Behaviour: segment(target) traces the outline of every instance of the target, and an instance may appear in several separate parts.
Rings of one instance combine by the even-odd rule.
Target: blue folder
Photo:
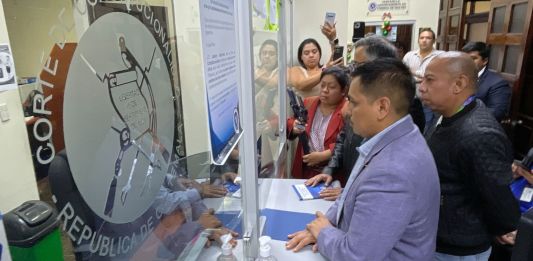
[[[263,230],[263,235],[269,235],[273,240],[288,241],[287,235],[305,229],[307,224],[316,218],[314,214],[303,213],[265,208],[261,212],[261,216],[266,216],[266,221]],[[224,226],[240,234],[238,239],[242,239],[242,217],[238,215],[242,212],[239,211],[227,211],[221,212],[215,214],[218,219],[222,222]]]

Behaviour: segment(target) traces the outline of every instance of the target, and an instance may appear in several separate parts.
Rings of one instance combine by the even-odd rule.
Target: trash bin
[[[4,221],[9,247],[13,261],[48,261],[63,260],[62,247],[57,217],[57,212],[53,207],[46,203],[41,201],[34,200],[25,202],[20,206],[5,214]]]

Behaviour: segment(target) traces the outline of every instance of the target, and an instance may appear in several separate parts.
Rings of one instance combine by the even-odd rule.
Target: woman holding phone
[[[295,66],[289,69],[289,85],[293,86],[297,94],[303,98],[320,95],[320,76],[323,68],[329,68],[333,66],[342,64],[342,57],[334,61],[332,55],[326,65],[321,65],[320,62],[322,51],[320,46],[316,40],[311,38],[307,38],[299,45],[298,52],[298,56],[299,66]]]

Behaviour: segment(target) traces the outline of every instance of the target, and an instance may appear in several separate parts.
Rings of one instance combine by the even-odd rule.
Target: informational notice
[[[200,0],[200,12],[204,73],[204,77],[207,96],[207,105],[210,134],[210,139],[212,158],[213,163],[219,165],[224,164],[231,151],[235,146],[240,138],[242,131],[240,123],[238,91],[237,54],[236,32],[234,4],[234,0]]]
[[[385,13],[391,13],[392,16],[398,15],[407,15],[409,12],[409,0],[367,0],[368,7],[368,11],[367,15],[372,16],[381,16]]]
[[[15,74],[15,70],[13,57],[9,45],[7,44],[0,44],[0,91],[5,91],[15,89],[17,88],[17,84]]]

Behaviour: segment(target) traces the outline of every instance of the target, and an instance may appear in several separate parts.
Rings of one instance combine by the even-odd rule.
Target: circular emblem
[[[235,107],[233,113],[233,125],[235,133],[240,133],[240,118],[238,107]]]
[[[12,82],[11,81],[15,82],[14,81],[14,68],[12,56],[11,56],[8,51],[6,47],[5,50],[1,49],[0,50],[0,84]]]
[[[368,10],[371,12],[373,12],[377,10],[377,4],[374,2],[370,2],[368,6]]]
[[[153,36],[139,20],[127,14],[118,12],[105,15],[94,22],[83,35],[75,51],[68,73],[64,98],[64,130],[65,144],[73,177],[81,194],[92,210],[105,220],[115,223],[125,223],[135,220],[149,208],[163,183],[169,163],[170,151],[173,146],[175,110],[173,104],[170,100],[173,95],[170,77],[163,54]]]

